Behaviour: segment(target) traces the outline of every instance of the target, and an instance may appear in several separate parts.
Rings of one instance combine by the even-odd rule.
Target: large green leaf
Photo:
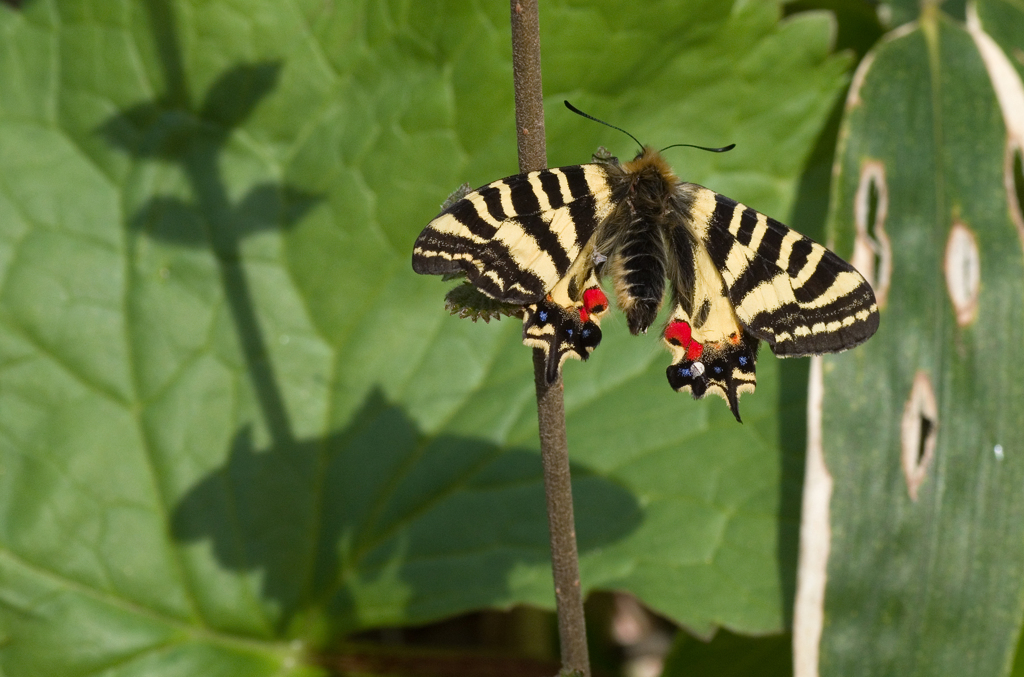
[[[37,1],[16,12],[0,4],[0,617],[0,667],[8,674],[295,674],[313,670],[303,658],[342,634],[376,626],[420,623],[473,608],[553,602],[529,356],[516,322],[473,324],[444,315],[442,283],[410,272],[411,241],[460,182],[483,183],[516,170],[506,4],[454,2]],[[802,450],[805,364],[762,357],[758,393],[744,398],[742,427],[720,401],[696,403],[669,390],[656,338],[634,339],[619,319],[607,322],[604,343],[590,363],[566,368],[567,399],[584,586],[628,588],[663,613],[704,633],[717,624],[758,632],[783,628],[792,587]],[[740,144],[725,157],[682,150],[673,156],[682,175],[785,218],[806,157],[845,79],[846,60],[829,56],[830,19],[816,12],[780,22],[773,2],[582,3],[551,0],[542,15],[551,163],[583,162],[600,142],[629,154],[625,137],[563,112],[564,96],[654,143]]]
[[[1024,492],[1024,260],[1021,237],[1010,215],[1015,194],[1005,177],[1009,120],[1024,110],[1001,110],[977,37],[932,8],[925,8],[919,23],[897,32],[870,54],[858,73],[846,113],[832,221],[838,242],[867,244],[853,260],[872,264],[883,315],[878,335],[861,350],[824,360],[823,451],[834,485],[820,668],[821,675],[999,675],[1008,672],[1024,608]],[[1014,30],[1024,36],[1020,13]],[[879,272],[890,264],[891,278]]]

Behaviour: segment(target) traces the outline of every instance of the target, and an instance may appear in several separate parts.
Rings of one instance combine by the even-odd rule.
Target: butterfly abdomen
[[[665,249],[662,235],[656,224],[643,213],[628,214],[628,209],[626,214],[614,214],[611,219],[622,219],[621,223],[608,223],[609,227],[619,232],[619,237],[615,239],[603,272],[612,279],[618,304],[626,317],[630,331],[634,334],[644,332],[654,322],[661,304],[665,282]]]

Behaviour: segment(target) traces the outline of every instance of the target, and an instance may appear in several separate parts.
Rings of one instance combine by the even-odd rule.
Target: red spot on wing
[[[693,361],[699,359],[703,351],[703,345],[693,340],[687,348],[686,359]]]
[[[578,307],[580,317],[582,322],[585,323],[589,321],[589,313],[586,307]]]
[[[584,291],[583,296],[583,304],[589,313],[599,313],[604,311],[608,306],[608,299],[601,289],[596,287],[592,287]]]
[[[684,321],[678,321],[669,324],[666,328],[665,333],[665,340],[674,345],[681,346],[688,346],[691,342],[692,333],[690,325]]]
[[[700,343],[692,339],[692,330],[688,322],[682,321],[678,321],[669,324],[666,328],[665,333],[665,339],[671,344],[685,348],[686,352],[686,359],[693,361],[699,359],[703,352],[704,346]]]

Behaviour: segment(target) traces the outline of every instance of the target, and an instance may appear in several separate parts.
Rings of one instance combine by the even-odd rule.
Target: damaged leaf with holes
[[[998,74],[1020,76],[987,32],[1010,30],[984,22],[992,2],[978,2],[978,13],[959,23],[931,7],[924,10],[919,23],[889,35],[868,55],[855,76],[844,115],[829,227],[837,242],[854,241],[853,263],[872,280],[883,313],[879,333],[862,350],[823,359],[822,451],[833,481],[829,520],[829,548],[819,663],[820,675],[1007,675],[1024,609],[1024,469],[1024,233],[1014,215],[1021,202],[1014,147],[1024,107],[1006,106]],[[1017,11],[1013,31],[1024,37],[1024,16]]]

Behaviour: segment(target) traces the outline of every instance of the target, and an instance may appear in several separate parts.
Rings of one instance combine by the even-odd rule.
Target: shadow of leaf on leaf
[[[241,350],[245,371],[271,438],[267,448],[258,448],[248,424],[236,430],[223,464],[180,490],[171,510],[171,536],[185,545],[184,565],[194,578],[191,590],[204,617],[213,625],[230,613],[210,587],[229,582],[208,576],[218,569],[237,574],[241,587],[251,586],[249,575],[258,573],[261,602],[276,632],[286,632],[294,620],[313,619],[332,634],[381,625],[421,622],[470,609],[520,602],[525,589],[544,600],[550,590],[548,537],[540,459],[534,451],[502,448],[483,440],[454,436],[425,437],[401,407],[372,391],[347,428],[308,439],[296,438],[266,343],[240,244],[251,234],[291,228],[324,198],[281,181],[256,181],[244,191],[229,191],[224,167],[234,131],[243,126],[278,84],[282,64],[274,62],[236,64],[215,79],[197,105],[192,102],[170,2],[146,0],[166,91],[150,100],[131,105],[98,126],[96,134],[140,164],[154,162],[177,168],[184,181],[185,193],[149,195],[127,220],[130,259],[140,236],[189,249],[210,248]],[[634,497],[620,486],[583,468],[575,469],[581,550],[596,548],[625,536],[639,524],[643,515]],[[226,450],[205,448],[202,453],[215,458]]]
[[[503,604],[510,599],[510,578],[527,567],[537,567],[530,575],[548,576],[549,546],[540,455],[524,449],[502,449],[484,440],[446,435],[426,439],[400,407],[371,392],[350,426],[329,436],[256,450],[247,427],[236,434],[227,462],[194,485],[173,509],[172,536],[186,543],[209,540],[218,563],[235,572],[262,572],[262,594],[281,609],[281,627],[298,611],[308,609],[326,617],[334,632],[348,632],[378,625],[422,622],[466,610]],[[619,540],[638,527],[643,514],[634,496],[624,488],[581,467],[573,467],[580,548],[584,552]]]

